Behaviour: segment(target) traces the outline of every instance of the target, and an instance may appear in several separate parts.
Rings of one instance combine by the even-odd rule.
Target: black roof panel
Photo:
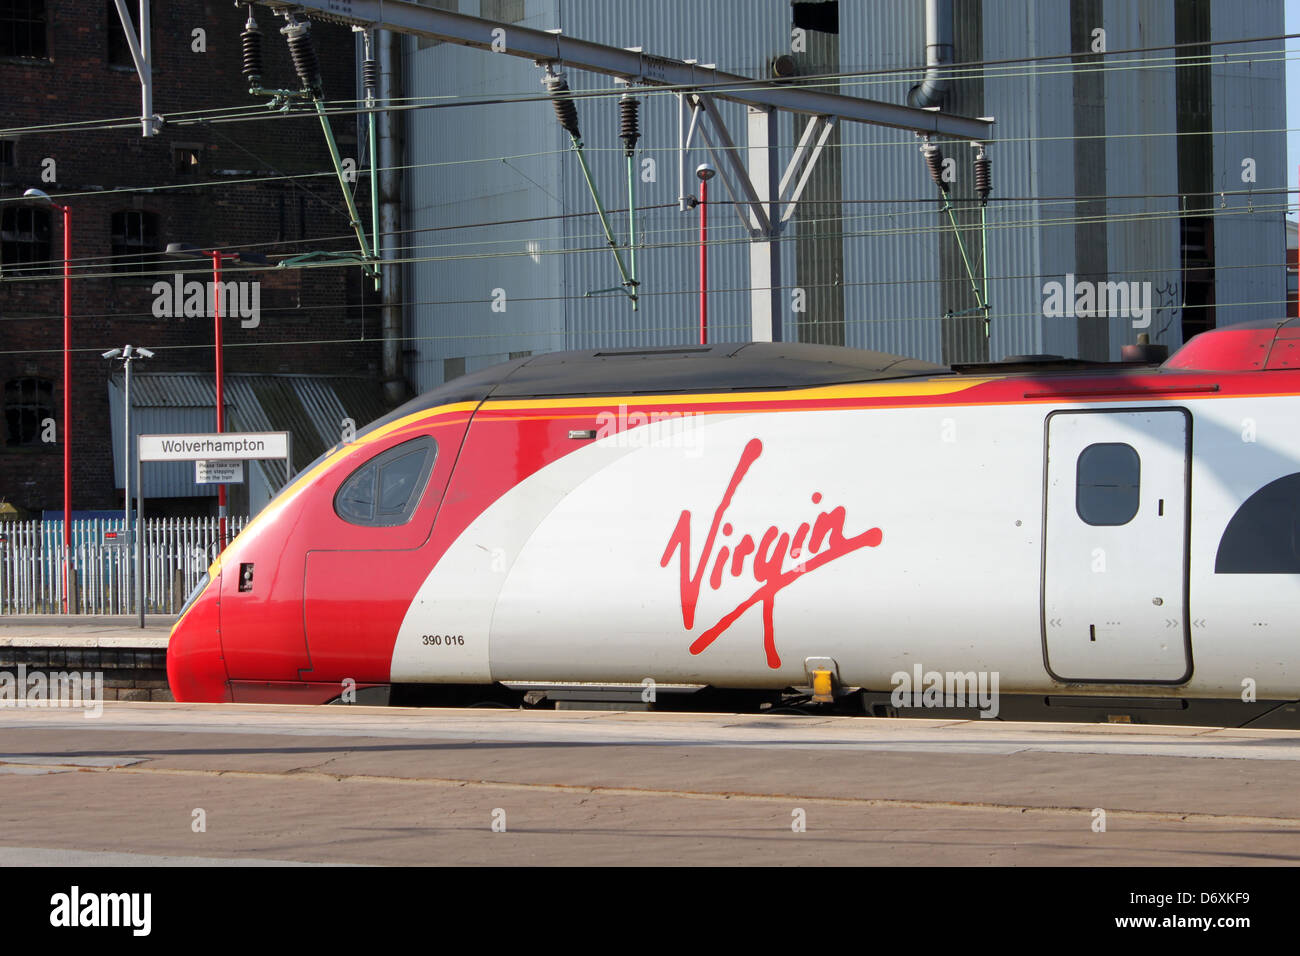
[[[491,395],[491,399],[632,394],[658,394],[785,389],[947,374],[946,367],[886,353],[829,346],[793,343],[732,343],[723,345],[670,348],[557,352],[534,356],[504,376]]]
[[[661,394],[789,389],[951,374],[947,367],[887,353],[833,346],[794,343],[730,343],[708,346],[553,352],[521,358],[454,379],[412,400],[372,424],[370,428],[440,405],[469,401],[641,394]]]

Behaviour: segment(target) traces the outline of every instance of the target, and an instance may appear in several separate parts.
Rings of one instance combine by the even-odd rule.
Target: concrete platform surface
[[[1300,732],[1119,725],[1019,724],[985,721],[684,714],[109,703],[98,719],[74,710],[0,709],[0,863],[103,857],[113,865],[174,859],[382,864],[1061,864],[1296,864],[1300,855]]]
[[[137,615],[69,615],[49,614],[45,615],[0,615],[0,646],[65,647],[107,647],[166,648],[176,615],[146,615],[145,628],[140,628]]]

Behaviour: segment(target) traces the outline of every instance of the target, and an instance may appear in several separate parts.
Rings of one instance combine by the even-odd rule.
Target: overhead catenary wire
[[[486,258],[480,255],[468,256],[408,256],[399,260],[408,263],[428,263],[432,261],[451,261]],[[600,245],[588,247],[549,251],[548,255],[595,255],[605,251]],[[119,273],[74,274],[74,278],[161,278],[155,273],[140,273],[133,276],[123,276]],[[924,284],[950,284],[955,278],[906,278],[897,281],[913,285]],[[172,271],[198,278],[206,278],[212,274],[204,268],[176,269]],[[1057,276],[1052,273],[1035,273],[1022,276],[994,276],[1000,280],[1013,280],[1017,278],[1039,278],[1044,281]],[[719,246],[743,245],[749,239],[739,237],[730,239],[717,239],[709,244]],[[230,274],[239,273],[253,274],[264,273],[266,269],[229,267],[225,271]],[[654,248],[670,248],[675,247],[694,248],[695,242],[677,242],[673,243],[658,243]],[[893,284],[888,282],[845,282],[844,287],[862,287]],[[89,317],[114,317],[119,313],[92,313],[78,312],[73,315],[82,319]],[[1225,270],[1233,268],[1279,268],[1279,264],[1249,264],[1236,267],[1218,267]],[[532,252],[505,252],[488,258],[508,258],[512,256],[533,255]],[[1152,274],[1152,268],[1113,272],[1109,274]],[[307,268],[343,268],[336,264],[320,263]],[[873,235],[888,235],[889,232],[852,234],[856,237],[869,237]],[[33,280],[59,280],[60,276],[39,276]],[[582,295],[568,295],[568,297],[551,297],[561,299],[583,299]],[[1074,225],[1075,219],[1061,220],[1060,225]],[[457,301],[460,302],[485,302],[486,298]],[[1252,215],[1242,208],[1234,215]],[[801,287],[819,287],[815,285],[801,284]],[[931,232],[940,232],[940,228],[933,228]],[[790,241],[785,237],[778,241]],[[1166,272],[1178,272],[1177,268]],[[320,308],[335,308],[333,305]]]
[[[1282,41],[1300,38],[1300,34],[1282,34],[1259,37],[1235,38],[1124,49],[1107,52],[1099,63],[1092,59],[1093,55],[1082,51],[1070,51],[1033,57],[961,62],[945,69],[959,79],[964,71],[991,79],[1001,78],[986,71],[992,66],[1016,71],[1007,74],[1008,78],[1036,76],[1027,70],[1087,55],[1090,61],[1061,63],[1054,72],[1083,73],[1143,68],[1148,69],[1178,68],[1200,65],[1218,56],[1225,62],[1266,62],[1265,53],[1279,60],[1295,59],[1287,49],[1220,54],[1158,57],[1148,62],[1129,59],[1130,54],[1165,50],[1192,49]],[[884,78],[892,76],[914,78],[925,71],[914,66],[829,73],[799,78],[800,85],[814,89],[824,85],[838,90],[874,82],[896,82]],[[454,96],[392,98],[379,108],[383,110],[426,109],[543,101],[549,97],[528,92],[490,98],[460,99]],[[267,112],[263,106],[245,104],[224,109],[228,116],[201,115],[224,112],[221,107],[164,114],[165,123],[172,126],[198,123],[285,118],[304,115],[300,113]],[[0,136],[52,131],[103,130],[139,127],[137,116],[122,116],[102,121],[84,120],[0,129]],[[789,85],[778,79],[755,79],[743,83],[697,84],[689,87],[659,86],[645,88],[646,95],[657,96],[696,91],[718,94]],[[367,108],[361,99],[337,100],[327,114],[365,112]],[[621,95],[618,87],[605,87],[589,91],[571,91],[571,99]]]
[[[1173,49],[1174,45],[1163,46],[1114,51],[1106,55],[1106,61],[1101,64],[1052,62],[1065,60],[1081,54],[1067,53],[1017,60],[954,64],[952,70],[968,69],[975,71],[993,66],[1006,67],[1008,76],[1052,75],[1047,71],[1072,72],[1086,72],[1115,69],[1149,69],[1178,68],[1208,62],[1204,57],[1155,57],[1140,61],[1131,60],[1114,61],[1127,54]],[[1031,218],[993,223],[990,229],[1028,228],[1042,226],[1062,226],[1087,222],[1130,222],[1159,217],[1177,218],[1186,214],[1158,212],[1153,214],[1129,215],[1109,212],[1101,217],[1083,217]],[[891,70],[849,71],[812,78],[813,84],[834,79],[859,79],[863,86],[872,83],[900,82],[897,77],[919,75],[917,68],[896,68]],[[239,109],[190,111],[183,122],[205,123],[214,120],[229,122],[267,118],[260,105]],[[463,98],[453,102],[419,103],[415,97],[402,104],[391,101],[389,105],[381,108],[413,108],[491,105],[496,102],[522,102],[539,100],[536,94],[525,96],[521,94],[518,98],[491,101]],[[1186,136],[1190,134],[1172,132],[1160,133],[1140,132],[1136,133],[1101,134],[1093,137],[1064,136],[1054,137],[1026,137],[1005,140],[991,139],[991,143],[1026,143],[1062,140],[1103,139],[1156,136]],[[223,179],[206,184],[184,183],[174,185],[123,187],[119,189],[65,194],[69,196],[102,196],[165,188],[193,188],[204,186],[230,185],[233,180]],[[909,229],[834,232],[848,239],[932,234],[941,230],[930,227],[918,227]],[[1272,62],[1294,59],[1287,50],[1277,57],[1278,50],[1228,54],[1238,58],[1238,62]],[[1294,39],[1300,34],[1287,34],[1275,37],[1247,38],[1183,45],[1199,49],[1227,44],[1242,44]],[[1196,196],[1250,196],[1255,198],[1280,194],[1289,195],[1289,191],[1282,189],[1257,189],[1213,191]],[[518,251],[504,253],[501,255],[583,255],[599,251],[591,248]],[[903,203],[934,204],[932,199],[905,198],[880,200],[848,199],[837,202],[841,205],[848,206],[861,203],[898,204]],[[467,223],[438,227],[403,230],[399,234],[414,234],[420,232],[489,228],[496,223]],[[478,255],[428,256],[411,255],[403,258],[402,262],[453,262],[459,259],[482,258]],[[253,177],[245,181],[254,182],[293,180],[332,175],[329,171],[288,176]],[[1210,130],[1193,135],[1225,136],[1280,132],[1280,130]],[[911,144],[901,140],[897,142],[860,144],[837,144],[841,149],[886,148]],[[626,90],[610,89],[574,92],[572,96],[579,98],[620,95]],[[732,226],[728,229],[733,235],[716,237],[715,242],[720,245],[742,243],[747,240],[738,234],[738,227]],[[311,240],[284,240],[283,245],[311,243],[317,245],[322,242],[345,239],[345,235]],[[580,212],[562,214],[552,217],[531,217],[537,221],[552,219],[561,221],[593,214]],[[1254,212],[1274,212],[1288,208],[1275,204],[1256,203]],[[696,246],[694,242],[648,244],[642,248],[667,249],[677,246]],[[435,244],[400,246],[401,253],[441,248]],[[674,90],[660,87],[647,89],[646,95],[673,95]],[[314,114],[290,113],[271,116],[287,120],[293,118],[314,118]],[[1030,207],[1052,201],[1033,197],[1023,197],[1026,206]],[[1174,198],[1178,194],[1153,194],[1148,196],[1122,197],[1145,199]],[[102,279],[112,275],[87,272],[74,278]],[[133,129],[138,127],[138,117],[123,118],[122,125]],[[648,230],[646,235],[651,238],[661,233],[670,234],[676,230]],[[565,235],[566,240],[582,240],[595,234]],[[444,164],[409,164],[400,168],[415,169]],[[1086,197],[1061,198],[1062,203],[1079,203]],[[565,152],[561,150],[551,150],[527,155],[542,156]],[[484,157],[473,162],[499,162],[501,157]],[[87,261],[106,262],[114,257],[88,257]],[[879,213],[875,218],[898,217],[896,212]],[[361,101],[335,101],[334,107]],[[482,245],[498,244],[501,240],[483,240]],[[998,206],[1000,213],[1009,209],[1002,200]],[[1121,197],[1104,196],[1099,198],[1117,202]],[[612,146],[591,151],[604,152],[619,148]],[[1239,214],[1216,209],[1213,214]],[[338,108],[339,114],[360,111]],[[464,248],[464,242],[445,244]],[[868,217],[849,217],[851,221],[863,220]],[[665,203],[662,208],[670,208],[676,204]],[[814,201],[804,200],[805,205],[815,205]],[[937,282],[950,282],[952,279],[936,279]],[[915,214],[922,217],[927,213],[923,210]],[[1027,65],[1037,64],[1031,72]],[[337,267],[322,263],[319,267]],[[248,244],[241,244],[240,248],[249,248]],[[1272,55],[1272,59],[1265,58],[1264,54]],[[920,318],[933,319],[933,315]],[[802,83],[810,78],[801,78]]]
[[[1185,219],[1191,214],[1181,208],[1125,213],[1109,213],[1100,216],[1078,215],[1027,218],[993,223],[988,227],[995,232],[1032,227],[1060,227],[1091,223],[1117,223]],[[478,252],[441,256],[406,256],[398,260],[404,262],[454,261],[476,259],[587,254],[608,249],[600,246],[570,248],[564,246],[553,249],[538,248],[516,249],[504,252]],[[838,231],[830,233],[805,233],[803,238],[841,236],[846,239],[935,235],[947,232],[947,227],[938,223],[912,226]],[[41,274],[61,264],[62,259],[23,264],[20,270],[11,269],[7,276],[8,281],[61,281],[61,276]],[[1249,215],[1288,211],[1288,204],[1259,202],[1250,207],[1233,207],[1217,210],[1215,215]],[[715,237],[709,245],[744,244],[749,236],[737,222],[719,226],[719,231],[732,233],[731,237]],[[852,221],[927,217],[927,211],[918,210],[906,213],[879,213],[867,216],[836,216],[833,220]],[[71,260],[75,263],[87,263],[91,267],[109,265],[115,260],[143,261],[142,254],[135,252],[118,256],[97,256]],[[79,271],[74,270],[73,279],[124,278],[120,272]],[[442,245],[399,246],[398,251],[435,248],[463,248],[474,243],[459,240]],[[642,248],[655,249],[698,246],[694,238],[670,243],[645,243]],[[350,263],[320,262],[297,268],[348,268]],[[585,238],[596,242],[603,237],[603,232],[565,236],[568,241]],[[658,230],[648,230],[647,234],[684,234],[680,226]],[[506,241],[518,246],[520,236],[506,240],[484,240],[479,244],[492,246]],[[440,229],[483,228],[482,224],[468,224],[463,226],[447,226]],[[579,218],[582,214],[565,214],[553,218],[564,219]],[[174,263],[158,254],[155,264]],[[776,241],[789,242],[795,237],[783,236]],[[244,244],[238,248],[252,250],[256,247]],[[676,204],[660,204],[659,209],[666,209]],[[265,271],[247,266],[244,271]],[[1275,194],[1290,194],[1285,190],[1274,190]],[[1061,201],[1062,205],[1077,205],[1072,201]],[[228,267],[228,271],[241,271],[236,267]],[[1037,205],[1030,200],[1024,207]]]
[[[272,341],[226,342],[223,347],[230,349],[299,347],[313,345],[370,345],[374,341],[358,336],[318,339],[288,339]],[[900,316],[892,315],[887,317],[863,318],[854,321],[854,325],[880,325],[893,323],[928,322],[935,320],[933,315]],[[1285,301],[1276,299],[1257,299],[1216,303],[1216,308],[1230,309],[1285,306]],[[211,354],[211,342],[173,345],[152,345],[153,350],[161,352],[196,351]],[[463,334],[441,335],[405,335],[398,338],[398,342],[449,341],[465,338]],[[688,320],[679,326],[666,326],[659,329],[662,333],[681,333],[683,342],[699,328]],[[0,350],[0,355],[22,355],[61,354],[63,350],[59,348]],[[518,332],[485,332],[475,333],[474,338],[488,340],[518,340]],[[108,340],[98,345],[73,347],[73,354],[101,353],[112,346]],[[721,323],[715,328],[747,335],[750,327],[748,322],[738,323]],[[609,335],[639,335],[645,332],[639,325],[607,329]],[[699,290],[682,289],[647,294],[658,296],[694,297]],[[574,332],[566,330],[539,330],[528,334],[538,337],[572,336]],[[1007,319],[1041,319],[1041,312],[1007,313]],[[750,288],[740,290],[727,290],[748,295]],[[720,341],[743,341],[743,339],[720,339]],[[809,288],[825,287],[811,284]]]

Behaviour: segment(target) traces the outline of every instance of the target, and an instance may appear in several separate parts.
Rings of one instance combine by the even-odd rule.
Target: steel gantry
[[[560,66],[615,77],[640,85],[672,88],[679,95],[679,176],[681,205],[688,207],[686,154],[697,128],[749,233],[752,340],[781,341],[781,235],[836,124],[850,122],[907,130],[923,135],[987,143],[994,120],[958,116],[729,73],[699,63],[650,55],[639,48],[620,48],[564,36],[558,31],[545,31],[444,11],[405,0],[304,0],[292,4],[269,0],[253,0],[278,12],[291,11],[322,20],[442,41],[532,60],[544,67]],[[775,116],[778,110],[812,116],[789,162],[782,166],[778,155]],[[717,99],[743,104],[747,110],[745,159],[714,103]]]

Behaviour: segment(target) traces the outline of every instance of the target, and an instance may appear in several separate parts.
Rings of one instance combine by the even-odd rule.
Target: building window
[[[339,517],[352,524],[376,527],[393,527],[407,523],[413,516],[429,477],[437,452],[436,442],[431,437],[420,437],[390,448],[356,470],[345,480],[335,497],[335,510]]]
[[[15,57],[44,59],[48,57],[46,40],[45,7],[44,0],[0,0],[0,57]]]
[[[458,12],[458,0],[415,0],[421,5],[444,11]],[[417,47],[421,50],[439,45],[442,41],[424,37],[417,37]]]
[[[13,140],[0,140],[0,168],[12,168],[15,164],[15,145]]]
[[[37,445],[41,442],[42,422],[53,417],[53,386],[50,381],[36,378],[11,379],[6,383],[4,393],[4,410],[6,426],[6,445],[11,446]]]
[[[1131,446],[1121,443],[1099,443],[1088,446],[1080,453],[1077,463],[1076,509],[1080,518],[1088,524],[1096,526],[1117,526],[1126,524],[1137,514],[1140,492],[1140,458]]]
[[[106,6],[107,14],[107,61],[110,66],[122,67],[134,69],[135,65],[125,31],[114,0],[107,0]],[[138,40],[139,36],[138,13],[139,3],[135,0],[129,0],[125,7],[131,18],[133,32]],[[153,33],[154,12],[150,3],[150,38],[152,46]]]
[[[7,271],[20,272],[44,272],[50,268],[51,242],[50,213],[43,209],[22,205],[6,207],[0,215],[0,263]]]
[[[797,0],[792,4],[793,25],[797,28],[832,34],[839,34],[839,0],[814,0],[810,2]]]
[[[1227,525],[1216,554],[1215,573],[1300,574],[1300,472],[1277,479],[1252,494],[1239,508]]]
[[[181,178],[192,178],[198,175],[200,171],[201,155],[201,147],[175,145],[172,150],[174,175]]]
[[[524,19],[525,13],[525,0],[481,0],[481,18],[498,22],[517,23]]]
[[[117,275],[130,275],[149,274],[160,255],[158,240],[158,216],[154,213],[132,210],[116,212],[112,217],[112,272]]]

